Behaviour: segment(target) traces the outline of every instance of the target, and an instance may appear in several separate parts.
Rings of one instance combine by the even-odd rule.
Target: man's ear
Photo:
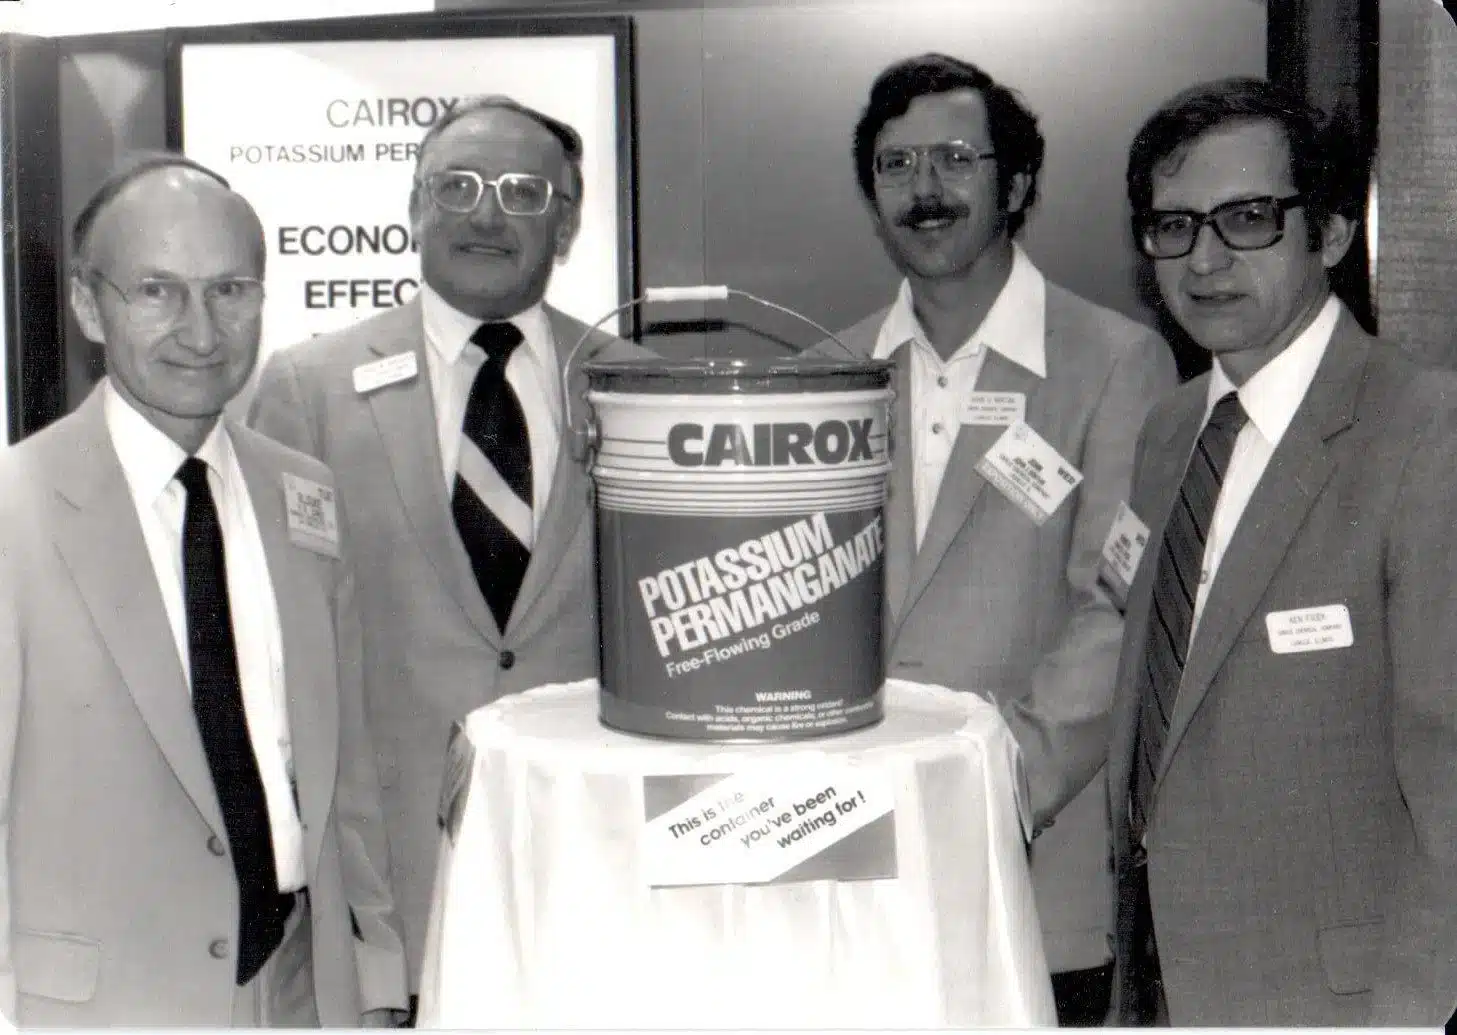
[[[580,229],[580,216],[579,201],[563,202],[554,233],[554,255],[557,262],[565,261]]]
[[[94,288],[79,271],[73,271],[69,280],[69,301],[72,312],[84,336],[89,340],[97,344],[105,345],[105,333],[100,314],[100,309]]]
[[[1031,178],[1025,171],[1013,174],[1008,185],[1008,192],[1006,210],[1008,214],[1020,212],[1025,205],[1032,182]]]
[[[1344,258],[1354,239],[1357,225],[1356,221],[1336,213],[1331,213],[1327,218],[1321,234],[1320,247],[1323,265],[1327,269],[1332,269]]]

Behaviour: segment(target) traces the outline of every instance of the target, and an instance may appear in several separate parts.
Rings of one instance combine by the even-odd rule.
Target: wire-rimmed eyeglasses
[[[923,156],[930,161],[932,167],[943,180],[959,180],[969,178],[975,173],[980,162],[995,158],[995,151],[983,151],[963,141],[950,141],[925,145],[887,147],[877,152],[874,159],[874,171],[876,179],[886,183],[899,184],[907,182],[913,178]]]
[[[264,285],[256,277],[226,276],[202,280],[188,280],[173,277],[151,276],[142,278],[128,287],[123,287],[93,267],[85,272],[106,284],[121,297],[134,317],[154,326],[170,326],[180,321],[189,308],[194,284],[198,287],[205,306],[214,320],[226,323],[237,323],[257,316],[263,304],[265,292]]]
[[[433,202],[442,209],[457,214],[467,214],[474,211],[484,197],[487,187],[493,190],[500,209],[508,215],[537,216],[546,212],[554,195],[568,201],[574,200],[566,192],[557,190],[549,179],[540,175],[524,173],[505,173],[490,181],[472,169],[447,169],[430,174],[419,181]]]

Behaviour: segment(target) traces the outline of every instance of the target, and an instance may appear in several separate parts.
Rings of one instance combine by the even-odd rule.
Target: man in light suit
[[[404,919],[413,988],[418,981],[440,833],[437,819],[450,725],[503,694],[598,674],[598,649],[588,476],[570,449],[562,381],[565,372],[577,424],[585,411],[583,361],[648,354],[604,333],[593,332],[574,357],[568,356],[587,328],[542,301],[555,262],[566,256],[577,230],[583,184],[581,139],[573,128],[504,97],[465,101],[425,134],[409,207],[425,282],[417,300],[340,332],[281,351],[265,366],[251,420],[259,430],[331,464],[364,558],[358,581],[365,637],[365,686],[368,715],[380,755],[386,817],[395,864],[395,891]],[[483,401],[483,391],[502,388],[502,364],[507,397]],[[489,342],[504,330],[517,347]]]
[[[404,952],[393,913],[374,755],[364,723],[358,624],[344,523],[326,466],[219,417],[256,363],[262,297],[263,231],[251,207],[215,174],[177,155],[157,154],[129,162],[106,181],[77,218],[71,304],[84,334],[104,346],[108,374],[77,411],[0,456],[0,983],[0,1013],[20,1026],[382,1026],[405,1017]]]
[[[854,136],[857,175],[883,243],[905,278],[895,301],[839,335],[854,355],[895,361],[897,451],[887,502],[887,674],[981,694],[1000,704],[1023,750],[1038,836],[1033,851],[1034,882],[1061,1023],[1099,1023],[1107,1008],[1111,972],[1108,831],[1103,781],[1067,768],[1071,741],[1102,750],[1122,625],[1120,597],[1098,578],[1103,547],[1129,488],[1135,436],[1152,400],[1176,384],[1172,355],[1156,333],[1045,280],[1014,239],[1035,199],[1044,143],[1034,116],[1010,90],[973,65],[932,53],[893,65],[877,78]],[[1018,416],[1083,478],[1074,492],[1035,520],[978,470]],[[1052,826],[1053,806],[1082,791]]]
[[[1390,343],[1368,336],[1330,291],[1327,273],[1346,254],[1366,188],[1358,166],[1315,111],[1265,81],[1234,79],[1195,86],[1169,100],[1135,136],[1127,169],[1137,237],[1172,315],[1214,358],[1214,368],[1156,407],[1142,432],[1132,508],[1152,532],[1130,595],[1108,767],[1119,890],[1117,1012],[1120,1022],[1186,1025],[1441,1026],[1457,1006],[1457,669],[1457,479],[1457,378],[1421,368]]]

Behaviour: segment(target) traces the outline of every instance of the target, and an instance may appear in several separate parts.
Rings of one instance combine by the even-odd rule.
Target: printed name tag
[[[1284,654],[1347,648],[1354,643],[1348,608],[1340,603],[1319,607],[1267,613],[1266,623],[1271,649],[1274,653]]]
[[[1019,421],[1007,429],[977,464],[977,471],[1040,526],[1052,515],[1083,479],[1083,475],[1028,425]]]
[[[402,352],[385,358],[355,367],[353,371],[353,381],[356,394],[365,394],[383,387],[410,379],[416,376],[418,372],[416,352]]]
[[[1024,420],[1026,399],[1023,393],[972,392],[961,409],[960,422],[966,425],[1010,426]]]
[[[1125,502],[1121,502],[1115,519],[1103,547],[1100,568],[1100,577],[1117,596],[1120,604],[1125,602],[1149,538],[1149,529]]]
[[[339,554],[339,539],[334,488],[285,472],[283,480],[290,538],[296,545],[337,558]]]

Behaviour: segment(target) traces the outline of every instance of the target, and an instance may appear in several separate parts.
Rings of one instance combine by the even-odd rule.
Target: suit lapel
[[[911,347],[903,345],[895,351],[893,418],[891,465],[885,510],[886,532],[885,567],[887,621],[891,630],[897,628],[904,606],[916,550],[914,514],[914,464],[912,435],[913,413],[911,406]]]
[[[398,310],[404,319],[397,338],[371,343],[371,350],[380,358],[403,351],[415,351],[418,374],[411,380],[379,389],[367,397],[408,520],[422,548],[448,592],[459,603],[467,617],[487,641],[499,646],[500,632],[482,597],[467,555],[454,526],[449,496],[443,479],[434,403],[432,399],[418,301]]]
[[[304,548],[293,545],[288,536],[280,469],[260,455],[248,431],[230,423],[228,428],[257,521],[277,605],[282,639],[283,671],[292,751],[293,773],[305,838],[307,872],[314,873],[334,792],[338,743],[337,658],[326,646],[335,642],[334,630],[326,622],[329,612],[309,605],[319,597],[316,569]]]
[[[989,425],[961,425],[923,540],[912,567],[902,616],[910,611],[937,571],[947,550],[970,516],[973,508],[986,483],[975,466],[1006,429]],[[1018,392],[1026,396],[1028,423],[1035,423],[1034,394],[1043,379],[990,349],[976,383],[977,392]]]
[[[101,388],[97,388],[77,411],[67,466],[58,470],[55,540],[106,647],[117,665],[121,678],[158,747],[203,818],[220,838],[226,838],[226,830],[192,707],[189,689],[130,492],[105,424]]]
[[[579,423],[585,418],[588,381],[582,366],[594,356],[597,349],[590,343],[570,359],[570,371],[567,367],[570,352],[586,330],[549,307],[544,309],[549,319],[557,362],[557,378],[567,377],[566,395],[563,399],[563,423],[560,429],[561,441],[547,505],[535,546],[508,624],[509,631],[516,632],[526,620],[563,561],[589,502],[589,479],[584,466],[572,454],[572,430],[565,425],[567,397],[572,400],[570,414]]]
[[[1306,396],[1284,435],[1234,531],[1203,608],[1174,707],[1159,769],[1160,778],[1226,657],[1258,607],[1269,584],[1319,494],[1337,467],[1325,442],[1351,425],[1370,343],[1344,314]]]

